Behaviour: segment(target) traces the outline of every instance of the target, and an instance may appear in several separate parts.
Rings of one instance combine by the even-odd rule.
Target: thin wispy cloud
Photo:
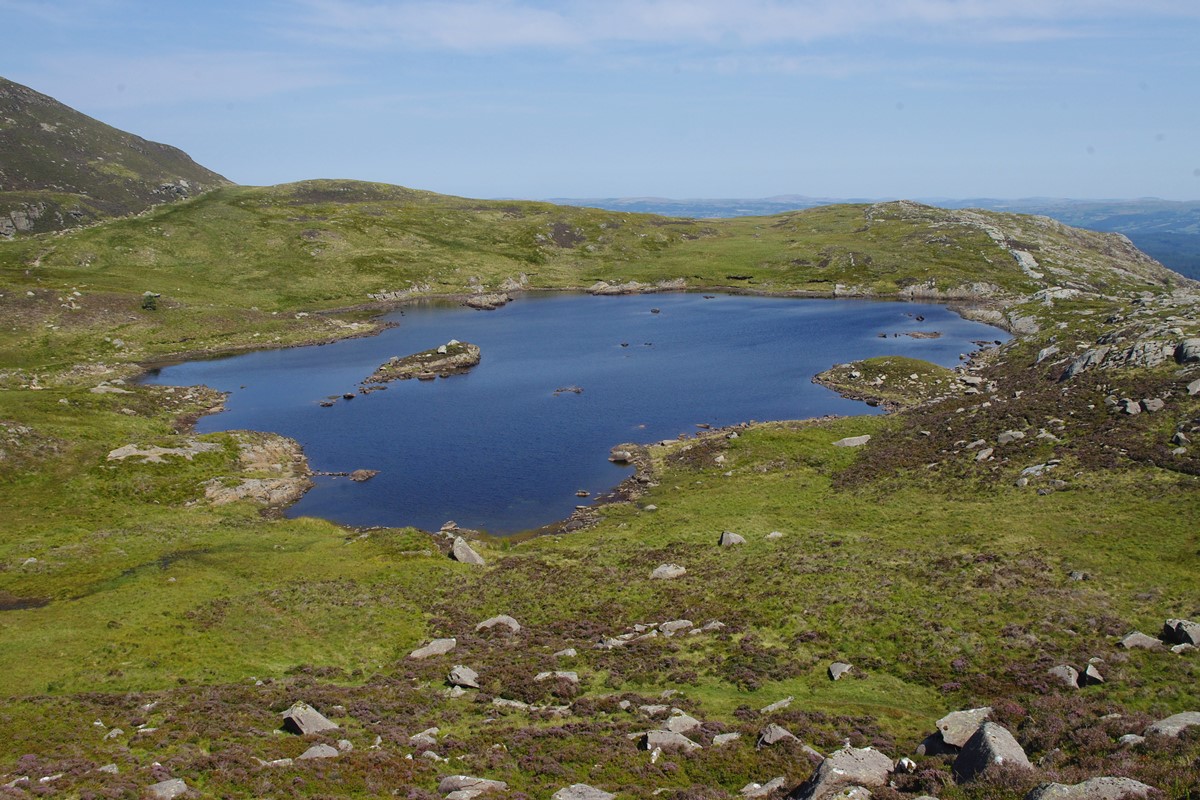
[[[416,49],[493,52],[517,48],[563,49],[620,45],[716,46],[732,49],[769,45],[806,44],[850,37],[909,38],[1015,42],[1056,40],[1089,35],[1105,35],[1113,21],[1200,17],[1200,6],[1177,0],[1147,0],[1134,6],[1124,0],[796,0],[748,0],[735,4],[719,0],[612,0],[602,3],[571,0],[555,3],[461,0],[385,3],[368,0],[297,0],[291,34],[331,44],[370,47],[403,46]]]

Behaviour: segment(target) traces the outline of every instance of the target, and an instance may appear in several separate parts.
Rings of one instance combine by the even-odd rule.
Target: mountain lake
[[[845,299],[808,299],[689,293],[599,297],[558,293],[522,295],[497,311],[478,311],[447,301],[422,301],[385,316],[398,325],[372,337],[176,364],[151,370],[143,382],[166,385],[204,385],[230,393],[224,411],[198,420],[197,433],[242,429],[277,432],[300,441],[314,472],[380,471],[361,484],[346,477],[316,476],[314,488],[287,510],[288,516],[317,516],[351,526],[410,526],[436,531],[446,521],[499,536],[530,530],[568,517],[582,500],[575,493],[606,494],[632,472],[607,461],[612,446],[627,442],[647,443],[741,422],[882,413],[811,382],[814,375],[834,365],[875,356],[901,355],[953,367],[980,342],[1007,341],[1007,332],[963,319],[942,305]],[[468,372],[432,381],[393,380],[386,389],[344,400],[385,360],[434,348],[454,339],[479,345],[482,362]],[[914,338],[905,334],[934,331],[940,338]]]

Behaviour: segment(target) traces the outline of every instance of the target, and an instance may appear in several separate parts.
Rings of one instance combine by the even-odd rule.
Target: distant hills
[[[1127,236],[1142,250],[1170,268],[1190,277],[1200,279],[1200,201],[1169,201],[1153,198],[1126,200],[1085,200],[1046,198],[1030,198],[1011,200],[988,198],[951,199],[945,198],[917,198],[922,202],[946,208],[975,208],[1014,213],[1044,215],[1070,225],[1102,232],[1116,232]],[[670,216],[700,218],[727,218],[741,216],[764,216],[846,202],[873,202],[884,198],[828,198],[799,195],[783,195],[757,199],[675,199],[650,197],[573,199],[553,198],[549,202],[619,211],[660,214]]]
[[[107,218],[141,212],[154,205],[187,197],[231,182],[220,175],[197,164],[182,150],[126,133],[87,116],[25,86],[0,78],[0,236],[60,230]]]

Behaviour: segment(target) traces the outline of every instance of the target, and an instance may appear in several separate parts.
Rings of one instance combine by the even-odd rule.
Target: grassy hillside
[[[528,203],[483,202],[373,184],[319,181],[268,188],[234,187],[60,236],[35,236],[0,244],[0,509],[0,675],[0,776],[18,792],[81,797],[138,796],[149,783],[178,776],[203,797],[435,797],[440,776],[462,773],[507,781],[511,797],[543,797],[578,781],[629,797],[723,798],[780,775],[792,789],[813,770],[799,743],[755,748],[758,731],[773,721],[825,754],[848,742],[915,759],[917,769],[874,791],[877,797],[1018,798],[1039,782],[1125,774],[1180,799],[1200,793],[1198,732],[1123,746],[1118,739],[1172,713],[1200,709],[1197,654],[1122,650],[1115,641],[1134,628],[1155,635],[1168,617],[1200,618],[1200,490],[1194,439],[1200,435],[1200,396],[1188,393],[1200,364],[1176,359],[1179,343],[1200,335],[1195,287],[1133,250],[1125,240],[1017,215],[944,210],[908,203],[827,207],[773,217],[702,222]],[[888,417],[766,423],[646,448],[628,501],[597,507],[583,530],[529,540],[475,541],[486,567],[450,561],[448,537],[410,529],[348,530],[320,520],[286,520],[254,500],[252,488],[304,478],[290,448],[269,435],[189,433],[188,422],[221,402],[212,391],[122,384],[145,358],[327,339],[371,331],[370,312],[416,296],[587,287],[599,281],[692,288],[949,299],[1019,335],[955,373],[907,363],[868,363],[833,373],[831,382],[883,378],[879,398],[908,407]],[[913,752],[946,711],[986,704],[1026,749],[1037,768],[960,785],[951,776],[952,757]],[[653,704],[679,708],[701,721],[695,753],[646,753],[628,736],[662,724]],[[293,700],[309,701],[341,728],[300,738],[276,732]],[[1049,668],[1095,660],[1106,682],[1077,690],[1052,681]],[[342,738],[354,746],[334,759],[263,765]],[[445,675],[457,663],[478,671],[480,689],[448,697]],[[692,626],[597,650],[596,644],[677,619]],[[406,656],[431,638],[454,636],[454,652],[418,662]],[[518,634],[476,629],[478,622],[504,612],[522,623]],[[121,455],[125,446],[162,447],[160,463]],[[213,490],[247,488],[247,500],[218,504]],[[664,562],[687,567],[674,581],[650,578]],[[836,683],[826,671],[835,659],[855,668]],[[744,545],[718,547],[724,530],[744,535]],[[865,447],[837,447],[833,442],[869,433]],[[409,738],[436,725],[434,745]],[[735,732],[742,738],[716,747],[713,736]]]
[[[153,142],[105,125],[25,86],[0,78],[0,220],[0,237],[74,227],[104,218],[140,212],[151,206],[199,194],[208,189],[230,183],[223,177],[202,167],[177,148]]]

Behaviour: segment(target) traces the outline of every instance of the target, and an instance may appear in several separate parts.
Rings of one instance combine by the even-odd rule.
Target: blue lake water
[[[810,382],[813,375],[837,363],[881,355],[904,355],[950,366],[977,347],[971,341],[1009,338],[998,329],[964,320],[938,304],[669,294],[616,297],[569,295],[527,296],[490,313],[437,302],[415,305],[388,316],[400,325],[370,338],[185,363],[156,370],[145,379],[148,383],[208,386],[231,393],[225,411],[199,420],[198,432],[238,429],[273,431],[300,441],[315,471],[380,470],[373,480],[357,484],[344,477],[318,477],[316,487],[288,511],[289,516],[317,516],[354,526],[414,526],[434,530],[447,520],[500,535],[529,530],[567,517],[580,501],[574,492],[606,493],[631,472],[606,461],[611,447],[622,442],[650,442],[696,431],[696,423],[722,426],[744,421],[880,413]],[[434,381],[393,381],[387,389],[322,407],[320,402],[355,390],[383,361],[438,346],[454,338],[481,346],[482,362],[468,373]],[[916,339],[898,333],[939,330],[940,339]],[[555,389],[574,385],[584,392],[555,394]]]

